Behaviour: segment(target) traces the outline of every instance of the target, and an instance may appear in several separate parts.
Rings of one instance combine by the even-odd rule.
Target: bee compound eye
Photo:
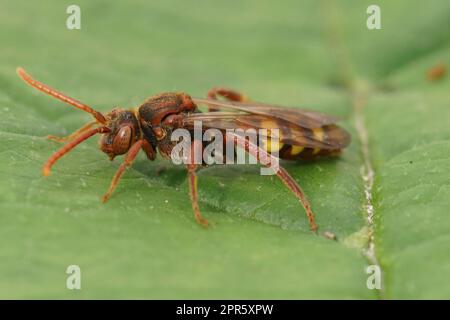
[[[116,135],[115,136],[113,142],[113,149],[115,154],[123,154],[127,152],[130,146],[131,142],[132,135],[132,131],[131,127],[127,126],[123,126],[125,127],[120,128]]]

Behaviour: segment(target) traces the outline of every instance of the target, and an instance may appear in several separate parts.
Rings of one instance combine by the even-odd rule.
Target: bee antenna
[[[102,124],[106,124],[106,120],[103,114],[80,102],[38,81],[34,79],[22,68],[18,67],[16,71],[19,77],[25,82],[31,86],[41,91],[75,107],[86,112],[90,113],[98,122]]]

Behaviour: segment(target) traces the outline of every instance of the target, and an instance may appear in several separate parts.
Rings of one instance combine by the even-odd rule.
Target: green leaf
[[[450,273],[449,242],[449,109],[448,76],[432,82],[426,79],[426,71],[440,62],[449,65],[449,4],[445,1],[377,1],[382,11],[382,30],[368,30],[366,25],[368,1],[288,1],[283,4],[261,0],[224,2],[194,1],[135,2],[77,1],[81,9],[81,30],[68,30],[65,26],[67,2],[49,1],[44,4],[16,0],[3,2],[0,14],[0,139],[0,280],[0,298],[332,298],[336,299],[417,298],[448,298]],[[225,85],[242,91],[255,100],[311,108],[343,117],[342,125],[352,133],[353,142],[340,158],[308,163],[282,163],[307,193],[321,230],[337,234],[337,242],[311,233],[302,207],[275,177],[260,176],[258,166],[208,167],[199,172],[200,207],[213,226],[205,231],[193,218],[184,168],[160,159],[151,163],[141,154],[132,169],[128,170],[110,201],[104,205],[99,202],[122,158],[110,162],[98,149],[95,141],[88,141],[60,160],[48,178],[41,177],[41,165],[60,145],[45,139],[46,134],[66,135],[90,120],[90,116],[24,85],[14,72],[20,64],[38,79],[104,112],[116,106],[135,107],[152,94],[175,90],[203,97],[211,86]],[[380,262],[383,276],[383,290],[368,290],[366,266]],[[66,289],[67,266],[76,264],[82,269],[81,291]],[[363,177],[369,166],[374,172],[373,188]],[[374,223],[368,222],[368,205],[373,206]]]

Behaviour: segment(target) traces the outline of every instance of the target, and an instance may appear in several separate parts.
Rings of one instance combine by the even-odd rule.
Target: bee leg
[[[148,141],[144,139],[142,143],[142,149],[145,153],[148,159],[152,161],[155,160],[156,156],[156,153],[152,146]]]
[[[311,208],[310,204],[301,188],[295,180],[284,168],[280,166],[278,172],[277,170],[277,175],[280,179],[286,186],[296,197],[300,202],[305,209],[310,226],[311,232],[317,233],[318,227],[315,222],[315,218]]]
[[[70,141],[75,139],[90,128],[97,123],[97,121],[93,121],[84,125],[76,131],[69,135],[64,137],[62,137],[51,135],[46,136],[47,139],[59,142],[63,142]]]
[[[112,180],[109,188],[102,198],[102,202],[104,203],[108,200],[115,189],[121,177],[127,168],[127,167],[131,166],[136,157],[141,149],[143,145],[145,140],[141,139],[134,143],[129,150],[125,157],[124,161],[120,166],[116,172]]]
[[[202,152],[202,141],[196,140],[194,139],[191,144],[190,151],[187,157],[189,161],[186,165],[187,170],[188,174],[188,180],[190,195],[194,216],[197,222],[204,227],[208,227],[209,223],[201,214],[198,203],[198,195],[197,178],[196,171],[198,167],[198,163],[196,163],[196,153]]]
[[[190,195],[194,216],[197,222],[204,227],[208,227],[209,223],[208,222],[201,214],[198,203],[198,194],[197,181],[197,177],[196,173],[197,165],[193,164],[189,164],[187,165],[188,177],[189,188],[190,190]]]
[[[50,173],[52,166],[62,157],[69,152],[78,145],[91,137],[96,134],[109,132],[109,129],[105,127],[99,127],[87,131],[81,134],[76,138],[63,146],[49,157],[44,165],[43,170],[43,175],[47,177]]]
[[[285,185],[297,198],[304,208],[309,222],[311,231],[317,233],[318,227],[315,222],[315,217],[310,204],[303,191],[293,177],[282,167],[278,164],[279,160],[272,155],[268,153],[263,149],[252,143],[252,142],[237,135],[231,134],[235,139],[235,144],[241,147],[248,153],[260,161],[264,166],[270,167],[275,163],[277,163],[277,168],[276,173],[278,177]]]
[[[207,97],[214,100],[218,100],[218,96],[220,96],[230,101],[243,102],[250,100],[244,95],[234,90],[222,87],[214,87],[208,91]],[[209,106],[207,111],[213,112],[219,110]]]

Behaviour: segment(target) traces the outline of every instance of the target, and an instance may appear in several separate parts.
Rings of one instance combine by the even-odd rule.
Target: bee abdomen
[[[341,153],[341,149],[321,149],[305,147],[301,147],[287,144],[285,144],[282,148],[279,153],[281,159],[290,160],[313,160],[318,158],[327,157],[337,156]]]
[[[317,142],[317,147],[308,146],[308,147],[292,144],[284,144],[279,151],[279,155],[281,159],[294,160],[312,160],[317,158],[335,156],[339,155],[342,149],[348,145],[350,141],[350,135],[343,129],[335,125],[328,125],[322,127],[311,129],[304,128],[303,131],[304,135],[309,138],[310,141]]]

